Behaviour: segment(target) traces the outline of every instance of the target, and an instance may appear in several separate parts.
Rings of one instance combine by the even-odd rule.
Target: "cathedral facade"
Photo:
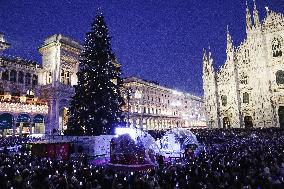
[[[213,65],[214,61],[210,52],[204,50],[203,63],[203,78],[204,100],[207,118],[207,126],[213,128],[241,128],[264,127],[271,127],[275,126],[284,128],[284,56],[283,52],[284,24],[284,15],[273,11],[266,8],[266,15],[263,21],[260,21],[258,12],[255,0],[252,13],[247,4],[246,9],[246,30],[247,38],[237,47],[234,46],[230,33],[227,30],[227,57],[223,66],[218,70],[214,70]]]
[[[0,33],[0,119],[0,133],[7,135],[24,135],[49,133],[61,134],[67,128],[68,110],[70,102],[75,91],[73,86],[77,84],[77,74],[79,63],[79,56],[84,47],[78,42],[62,35],[58,34],[48,37],[43,43],[39,49],[42,59],[41,64],[18,57],[5,56],[4,51],[11,45],[5,41],[4,34]],[[127,105],[123,108],[126,121],[130,127],[137,127],[146,130],[167,129],[177,127],[202,127],[206,126],[203,102],[201,98],[185,93],[177,92],[169,88],[163,87],[158,84],[136,78],[126,78],[121,89]],[[121,66],[114,60],[115,66]]]

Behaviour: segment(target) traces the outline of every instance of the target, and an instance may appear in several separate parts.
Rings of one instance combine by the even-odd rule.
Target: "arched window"
[[[249,53],[249,49],[245,49],[244,51],[243,62],[244,64],[248,64],[250,62],[249,55],[250,51]]]
[[[32,84],[35,85],[39,84],[38,83],[38,76],[34,74],[33,75],[32,80]]]
[[[12,115],[8,113],[4,113],[0,115],[0,128],[1,130],[6,129],[12,129],[13,125],[14,119],[13,115]]]
[[[248,84],[248,76],[244,73],[242,73],[240,79],[240,83],[243,84]]]
[[[24,83],[24,73],[21,71],[19,71],[18,74],[18,82],[20,83]]]
[[[282,42],[281,38],[277,38],[275,37],[272,41],[272,49],[273,57],[281,57],[282,55],[282,46],[281,42]]]
[[[27,86],[31,84],[31,74],[30,73],[26,73],[25,78],[25,85]]]
[[[10,81],[15,82],[16,82],[17,78],[17,72],[15,70],[11,70],[10,73]]]
[[[2,80],[9,80],[9,72],[10,71],[6,70],[2,73]]]
[[[278,85],[283,84],[284,84],[284,71],[280,70],[279,69],[276,73],[276,82]]]
[[[243,92],[243,103],[249,103],[249,95],[246,91],[244,94]]]
[[[222,95],[221,97],[222,105],[225,106],[227,105],[227,96],[226,95]]]

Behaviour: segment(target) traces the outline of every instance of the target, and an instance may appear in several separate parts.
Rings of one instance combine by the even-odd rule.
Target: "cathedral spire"
[[[232,55],[233,51],[233,47],[232,38],[229,31],[228,24],[227,26],[227,47],[226,51],[227,55],[227,60],[230,60],[232,58],[233,54]]]
[[[10,47],[10,44],[5,41],[4,34],[0,32],[0,54],[5,50]]]
[[[208,66],[211,72],[215,71],[214,70],[213,65],[213,60],[210,47],[209,45],[208,56]]]
[[[206,72],[207,74],[208,72],[208,60],[207,53],[205,49],[203,49],[203,76],[207,76]]]
[[[211,54],[211,49],[209,44],[208,51],[208,60],[212,59]]]
[[[232,38],[230,34],[228,24],[227,26],[227,53],[231,51],[233,47],[232,42]]]
[[[259,27],[260,25],[259,17],[258,10],[257,9],[255,0],[253,0],[254,2],[254,8],[253,13],[254,21],[254,25],[255,27]]]
[[[203,62],[204,62],[208,60],[206,51],[203,47]]]
[[[247,0],[246,1],[246,30],[248,31],[252,28],[252,24],[251,15],[248,5]]]

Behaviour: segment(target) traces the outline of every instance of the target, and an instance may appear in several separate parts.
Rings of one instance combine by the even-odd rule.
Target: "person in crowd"
[[[72,158],[66,161],[34,156],[29,153],[10,153],[8,149],[12,149],[16,146],[33,141],[33,139],[25,139],[18,137],[12,137],[0,138],[0,149],[2,149],[0,156],[0,189],[9,189],[75,189],[151,189],[213,189],[217,188],[240,189],[276,189],[284,188],[284,131],[278,128],[268,128],[266,129],[253,129],[249,130],[239,129],[223,130],[225,129],[208,130],[195,130],[193,131],[201,144],[205,146],[204,151],[200,152],[198,156],[194,156],[177,161],[177,163],[163,161],[162,156],[158,158],[159,166],[145,170],[134,171],[112,170],[106,165],[91,165],[86,158]]]

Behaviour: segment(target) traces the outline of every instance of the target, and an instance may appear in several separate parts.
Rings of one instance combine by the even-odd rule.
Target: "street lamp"
[[[126,93],[127,91],[127,110],[128,108],[127,115],[127,126],[130,127],[130,99],[132,91],[131,89],[127,89]]]

